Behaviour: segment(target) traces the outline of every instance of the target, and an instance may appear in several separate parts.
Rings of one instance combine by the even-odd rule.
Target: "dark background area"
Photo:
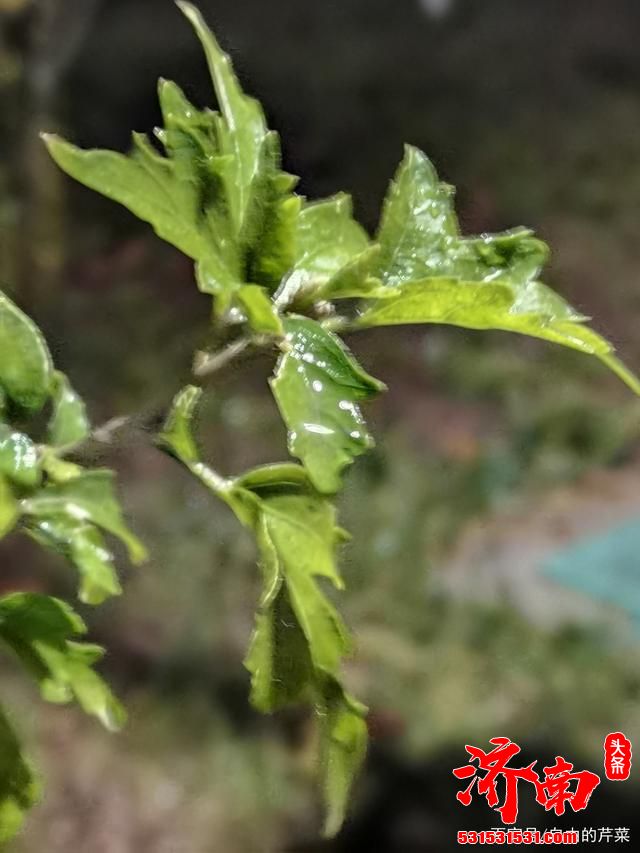
[[[452,768],[465,762],[464,745],[507,734],[524,746],[527,762],[558,754],[600,772],[603,737],[613,729],[640,736],[639,573],[632,558],[619,606],[613,606],[620,524],[635,524],[640,547],[640,406],[620,384],[583,356],[505,334],[480,334],[436,327],[382,330],[349,341],[367,369],[387,383],[390,392],[368,409],[379,446],[350,472],[341,512],[355,539],[344,553],[344,609],[360,645],[345,677],[371,709],[372,759],[356,794],[354,819],[332,847],[320,843],[313,726],[302,712],[265,720],[249,710],[242,664],[257,594],[252,544],[233,519],[134,430],[94,461],[117,467],[131,523],[151,547],[151,563],[135,572],[121,559],[125,596],[86,615],[94,637],[110,649],[105,671],[130,710],[130,726],[115,739],[69,708],[44,707],[3,662],[3,690],[45,775],[47,793],[12,849],[16,853],[243,853],[323,849],[404,853],[454,849],[455,829],[495,827],[499,818],[477,797],[472,811],[456,804]],[[640,51],[640,6],[632,0],[349,0],[201,0],[200,7],[233,59],[244,87],[262,100],[271,125],[282,134],[286,169],[301,176],[300,191],[311,198],[348,190],[361,221],[373,232],[386,188],[407,142],[425,149],[445,179],[457,186],[460,220],[468,234],[528,224],[553,246],[547,281],[589,316],[635,370],[640,369]],[[170,0],[0,0],[0,285],[43,325],[58,362],[86,397],[94,422],[166,402],[189,374],[190,355],[209,322],[209,301],[195,290],[190,263],[124,210],[66,179],[47,158],[36,132],[55,129],[81,145],[127,149],[130,130],[151,131],[159,116],[155,91],[158,76],[175,79],[197,104],[214,106],[211,86],[197,40]],[[265,382],[272,363],[260,359],[226,372],[207,399],[202,431],[212,459],[229,473],[284,455],[284,435]],[[549,559],[606,534],[611,548],[611,595],[589,596],[589,586],[563,585],[543,572]],[[0,545],[2,587],[72,592],[70,571],[19,539]],[[569,817],[572,826],[635,826],[639,790],[633,780],[623,785],[603,783],[586,812]],[[560,826],[522,792],[523,825]]]

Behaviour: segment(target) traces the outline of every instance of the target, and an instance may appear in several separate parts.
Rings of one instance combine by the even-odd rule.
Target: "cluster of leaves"
[[[258,709],[269,713],[291,703],[311,702],[319,717],[328,833],[334,833],[342,823],[350,787],[366,752],[366,709],[348,693],[341,682],[341,664],[353,643],[322,582],[343,588],[334,553],[346,534],[336,524],[335,500],[344,468],[373,444],[360,405],[385,388],[362,369],[335,332],[409,323],[442,323],[477,329],[502,329],[553,341],[598,357],[638,392],[640,384],[615,357],[610,344],[584,324],[586,319],[538,279],[548,249],[526,229],[468,238],[461,235],[453,205],[453,190],[440,182],[427,156],[410,146],[389,191],[377,235],[373,241],[353,218],[350,200],[343,194],[312,204],[294,192],[295,179],[281,170],[279,138],[267,125],[260,104],[244,94],[226,57],[195,7],[181,1],[180,7],[194,27],[207,58],[221,112],[194,107],[176,84],[161,79],[158,92],[165,127],[156,130],[157,144],[136,133],[129,155],[103,150],[84,151],[55,136],[44,136],[55,162],[76,179],[123,205],[154,227],[157,234],[194,260],[198,288],[213,297],[215,323],[228,329],[233,345],[251,343],[280,350],[270,385],[288,432],[290,454],[300,461],[267,465],[226,479],[202,460],[192,426],[201,389],[191,385],[178,393],[158,442],[231,509],[257,540],[263,581],[254,634],[246,662],[252,681],[251,700]],[[45,543],[67,552],[82,571],[84,600],[95,601],[118,589],[98,527],[125,538],[135,559],[143,553],[123,528],[105,471],[86,473],[60,461],[54,447],[74,443],[87,432],[81,405],[62,376],[51,373],[40,338],[28,327],[39,349],[39,366],[16,401],[11,372],[0,379],[17,404],[37,409],[53,393],[54,407],[49,440],[54,450],[34,446],[24,437],[4,440],[25,448],[0,457],[9,468],[0,482],[5,530],[21,519],[26,530]],[[54,658],[38,649],[29,656],[45,674],[46,694],[59,695],[61,672],[51,675],[52,660],[64,659],[64,688],[84,697],[71,674],[95,652],[69,644],[60,628]],[[79,625],[64,607],[46,600],[70,629]],[[10,343],[26,364],[29,352]],[[15,776],[26,773],[18,761]],[[195,365],[208,363],[201,353]],[[20,459],[17,472],[9,462]]]
[[[0,539],[17,530],[29,535],[46,547],[67,557],[79,571],[79,597],[84,603],[97,604],[120,591],[112,556],[103,537],[103,530],[123,540],[135,562],[144,559],[144,547],[126,527],[114,493],[112,471],[88,470],[65,460],[64,455],[87,438],[90,430],[84,405],[62,372],[54,370],[50,353],[36,325],[10,300],[0,292]],[[16,592],[0,596],[0,639],[2,646],[14,655],[37,682],[44,699],[55,703],[75,701],[88,713],[96,715],[107,728],[116,730],[124,723],[124,710],[92,667],[103,656],[102,648],[78,640],[86,631],[83,621],[63,600],[31,592]],[[0,708],[0,841],[7,839],[20,826],[24,812],[37,798],[38,785],[5,713]],[[45,407],[49,409],[45,426],[42,417]],[[42,431],[41,441],[33,437]]]

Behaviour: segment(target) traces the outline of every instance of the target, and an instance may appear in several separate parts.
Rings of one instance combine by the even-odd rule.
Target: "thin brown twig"
[[[168,407],[159,407],[157,404],[145,411],[112,417],[104,423],[94,428],[88,437],[81,441],[66,446],[57,450],[57,456],[66,456],[79,451],[87,444],[91,442],[106,445],[113,444],[115,436],[124,429],[137,426],[142,430],[149,430],[149,424],[161,418]],[[216,374],[254,346],[263,346],[267,343],[267,339],[242,337],[230,343],[221,349],[213,353],[198,353],[194,362],[193,373],[195,380],[195,384],[203,384]]]

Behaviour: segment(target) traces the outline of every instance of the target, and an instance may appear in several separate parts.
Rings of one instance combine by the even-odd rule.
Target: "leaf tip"
[[[176,5],[183,14],[188,17],[191,15],[197,15],[197,10],[194,5],[190,3],[185,0],[175,0]]]
[[[135,566],[140,565],[147,561],[149,557],[149,552],[145,545],[136,537],[132,537],[130,541],[128,550],[130,559]]]
[[[40,138],[47,148],[51,154],[53,150],[61,145],[64,141],[61,137],[54,133],[42,131],[38,134]]]
[[[182,13],[198,31],[205,28],[204,20],[200,11],[195,5],[185,0],[175,0],[177,6]]]
[[[117,699],[112,698],[112,702],[107,706],[100,710],[97,715],[100,721],[106,730],[112,733],[118,733],[123,729],[127,721],[127,715],[124,708]]]

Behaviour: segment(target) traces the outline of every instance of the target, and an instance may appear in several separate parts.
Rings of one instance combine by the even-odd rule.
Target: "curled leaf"
[[[111,730],[119,729],[124,721],[124,711],[105,683],[93,670],[93,666],[104,654],[98,646],[76,642],[73,637],[85,633],[86,629],[82,620],[64,602],[52,597],[28,593],[16,593],[0,598],[0,639],[11,648],[39,683],[43,698],[53,702],[69,702],[74,698],[86,712],[99,718],[105,727]]]
[[[60,513],[49,516],[37,517],[28,522],[25,530],[43,546],[60,554],[74,564],[80,575],[79,597],[82,602],[93,605],[101,604],[109,597],[119,595],[122,591],[116,572],[112,554],[107,548],[101,532],[92,524],[76,519],[73,515]]]
[[[72,387],[67,377],[61,371],[56,371],[53,378],[53,409],[48,428],[48,443],[54,447],[63,447],[81,442],[90,434],[90,425],[84,403],[81,398]]]
[[[344,467],[374,444],[357,403],[371,398],[386,387],[366,373],[338,338],[314,320],[300,317],[289,317],[285,322],[288,347],[278,362],[271,387],[287,427],[290,453],[302,460],[315,487],[321,492],[334,493],[341,487],[340,474]]]
[[[89,522],[110,533],[121,540],[127,548],[131,561],[137,564],[145,560],[147,555],[145,547],[126,525],[114,489],[114,473],[105,469],[89,471],[83,471],[73,478],[46,484],[38,493],[22,500],[21,507],[23,513],[35,519],[50,519],[57,516],[67,516],[78,522]]]
[[[325,835],[331,838],[337,833],[343,824],[353,783],[359,772],[366,756],[368,737],[366,722],[366,707],[349,695],[339,683],[328,681],[320,694],[321,714],[321,740],[320,744],[324,794],[326,806]]]
[[[359,291],[368,289],[366,284],[376,252],[371,253],[370,241],[364,229],[353,219],[351,199],[347,194],[340,194],[331,198],[305,205],[299,214],[295,239],[295,256],[290,268],[282,282],[277,299],[282,304],[307,305],[318,299],[326,299],[350,295],[362,295]]]
[[[259,550],[263,587],[253,635],[245,664],[251,675],[251,703],[262,712],[272,712],[293,703],[313,702],[321,729],[322,782],[327,808],[326,833],[335,835],[343,819],[351,786],[361,765],[366,749],[367,734],[364,717],[367,710],[345,692],[339,681],[341,660],[351,652],[351,639],[342,620],[320,583],[324,577],[340,590],[344,585],[336,564],[336,548],[346,535],[337,525],[335,508],[329,498],[317,490],[304,467],[290,463],[272,464],[255,468],[232,480],[222,480],[200,458],[191,429],[200,390],[189,386],[176,397],[159,441],[217,495],[228,503],[242,523],[253,531]]]
[[[507,330],[554,342],[597,357],[636,392],[640,394],[640,382],[615,356],[611,344],[584,324],[587,319],[537,278],[548,257],[547,246],[526,229],[478,237],[461,237],[453,203],[453,190],[440,181],[426,154],[407,146],[406,154],[387,196],[378,236],[381,252],[377,272],[387,287],[372,294],[357,322],[358,327],[412,323],[447,323],[467,328]]]

